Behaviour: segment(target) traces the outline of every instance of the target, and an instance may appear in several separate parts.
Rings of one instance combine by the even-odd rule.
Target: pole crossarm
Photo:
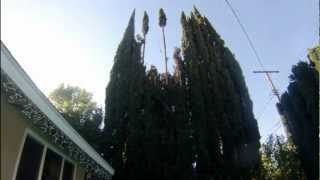
[[[281,71],[275,70],[271,70],[269,71],[266,70],[262,71],[253,71],[253,73],[278,73]]]
[[[276,88],[271,78],[270,73],[278,73],[280,72],[276,70],[272,71],[262,70],[264,71],[253,71],[253,73],[265,73],[268,81],[269,81],[270,85],[271,85],[272,91],[277,98],[280,104],[281,101],[280,98],[280,94]]]

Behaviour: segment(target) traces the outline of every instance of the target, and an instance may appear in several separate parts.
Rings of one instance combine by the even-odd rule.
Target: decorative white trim
[[[26,129],[26,134],[28,135],[38,142],[42,145],[54,152],[60,156],[64,159],[68,160],[69,161],[73,164],[75,164],[75,161],[70,158],[58,149],[51,144],[38,134],[29,128]]]
[[[76,180],[77,173],[78,167],[78,165],[75,165],[74,168],[73,176],[73,180]]]
[[[19,148],[18,157],[15,164],[15,167],[12,180],[15,180],[17,175],[18,169],[20,162],[24,146],[25,146],[25,143],[28,136],[43,146],[43,150],[42,152],[40,164],[38,172],[38,180],[41,180],[43,172],[44,165],[47,151],[49,149],[59,155],[62,159],[59,179],[62,180],[63,175],[64,163],[66,161],[67,161],[72,164],[74,168],[73,173],[73,180],[75,177],[75,171],[77,166],[75,162],[63,153],[46,141],[40,136],[29,128],[26,128],[22,139],[22,143],[21,143]]]
[[[38,180],[41,180],[42,179],[43,171],[45,160],[46,155],[47,151],[48,148],[45,146],[44,145],[44,149],[42,155],[39,169],[38,176]]]
[[[76,169],[77,165],[72,162],[69,161],[65,159],[63,159],[63,163],[60,176],[60,180],[62,180],[64,171],[64,166],[65,162],[71,163],[73,166],[72,179],[70,180],[74,180],[75,178],[76,173]]]
[[[93,149],[67,122],[55,108],[40,90],[36,86],[26,73],[17,62],[14,58],[9,51],[1,41],[1,70],[5,72],[10,78],[14,83],[24,94],[44,115],[59,129],[73,142],[92,159],[109,173],[112,175],[114,174],[114,169]]]
[[[15,164],[14,170],[13,173],[12,180],[15,180],[17,175],[18,168],[20,163],[21,156],[22,156],[23,147],[24,147],[27,135],[27,131],[24,131],[23,138],[22,137],[22,142],[20,144],[17,158]]]
[[[59,180],[62,180],[64,169],[65,159],[62,159],[62,163],[61,161],[62,165],[61,163],[60,175]]]

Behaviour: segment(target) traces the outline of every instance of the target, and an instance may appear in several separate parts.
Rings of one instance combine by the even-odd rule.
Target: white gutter
[[[48,99],[37,87],[27,74],[18,63],[6,47],[1,40],[1,68],[15,83],[26,96],[47,116],[49,120],[57,126],[67,136],[76,144],[96,162],[112,175],[114,174],[114,170],[84,139],[80,136],[78,132],[73,129],[71,125],[67,122],[51,103]]]

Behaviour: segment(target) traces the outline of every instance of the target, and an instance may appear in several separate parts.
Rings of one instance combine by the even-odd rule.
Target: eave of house
[[[114,169],[90,146],[87,141],[82,138],[77,131],[74,130],[71,126],[62,116],[51,103],[48,99],[36,86],[27,74],[17,62],[5,46],[1,40],[1,91],[5,92],[9,102],[18,106],[27,119],[46,136],[50,136],[54,144],[55,144],[66,151],[70,157],[79,162],[87,171],[92,172],[106,178],[111,177],[114,173]]]

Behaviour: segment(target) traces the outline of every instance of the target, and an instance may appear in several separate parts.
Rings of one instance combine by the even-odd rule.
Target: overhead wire
[[[281,128],[281,124],[279,124],[277,128],[273,130],[270,134],[272,134],[276,132]]]
[[[224,0],[230,9],[236,20],[240,26],[240,27],[249,43],[250,46],[255,56],[258,63],[264,72],[265,70],[265,68],[259,55],[249,35],[239,17],[236,11],[228,0]],[[280,104],[280,96],[279,92],[276,88],[273,82],[269,73],[268,72],[264,73],[266,74],[267,79],[271,86],[271,88],[274,94],[277,98]],[[273,129],[268,135],[269,135],[277,131],[278,131],[281,126],[281,120],[278,120],[275,125],[271,126],[275,128],[277,129]],[[270,98],[265,106],[265,107],[262,112],[261,114],[260,112],[259,119],[272,99],[272,98]]]
[[[256,57],[259,64],[263,70],[265,70],[264,66],[260,57],[250,37],[244,26],[241,21],[237,13],[228,0],[225,0],[225,1],[232,12],[237,21],[246,37],[249,43],[249,44],[253,51]]]
[[[278,120],[272,127],[271,129],[270,127],[270,132],[272,132],[268,134],[272,134],[273,131],[278,127],[280,127],[278,126],[282,124],[279,122],[282,122]]]
[[[274,97],[275,96],[271,96],[267,101],[263,107],[263,108],[259,114],[257,115],[256,119],[260,119],[270,104],[270,103]]]
[[[277,122],[273,127],[273,129],[272,127],[270,133],[267,134],[261,137],[265,137],[266,140],[267,138],[267,137],[277,132],[282,126],[281,122],[280,124],[281,121],[277,121]]]
[[[241,29],[245,35],[249,43],[249,44],[255,55],[257,60],[263,71],[265,71],[265,68],[259,55],[249,35],[240,19],[237,13],[228,0],[224,0],[232,12],[234,16],[241,28]],[[269,73],[267,72],[265,72],[267,79],[271,86],[272,90],[277,98],[280,103],[280,96],[273,82]]]
[[[224,0],[230,9],[244,34],[249,43],[250,46],[253,51],[256,58],[263,71],[265,71],[265,68],[259,55],[249,35],[239,17],[236,11],[228,0]],[[279,92],[275,87],[272,81],[271,77],[267,71],[266,73],[267,79],[271,85],[272,89],[272,90],[277,97],[280,104],[280,96]],[[271,127],[276,127],[276,129],[274,129],[267,135],[269,135],[277,131],[278,131],[281,126],[281,120],[278,120],[275,125]],[[273,98],[269,99],[265,107],[259,115],[259,116],[258,120],[264,112],[269,103],[272,99]],[[319,32],[319,45],[320,43],[320,30]],[[320,22],[320,11],[319,13],[319,24]],[[281,92],[283,92],[283,88],[282,87]],[[299,53],[299,58],[301,57]]]

